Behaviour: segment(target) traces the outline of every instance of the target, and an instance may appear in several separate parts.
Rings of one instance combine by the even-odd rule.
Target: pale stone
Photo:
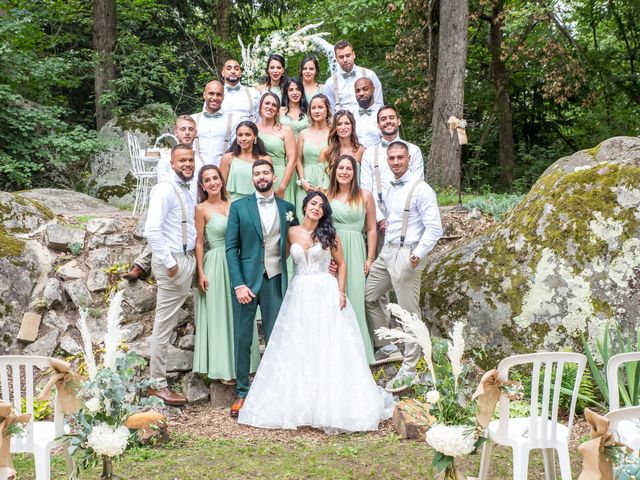
[[[182,391],[183,394],[189,403],[198,403],[203,402],[209,399],[209,390],[203,380],[201,375],[193,372],[189,372],[183,376],[181,381]]]
[[[148,360],[150,359],[150,348],[151,340],[150,336],[139,341],[135,342],[129,344],[129,349],[135,353]]]
[[[28,342],[32,342],[36,340],[38,336],[38,332],[42,317],[40,314],[33,312],[25,312],[22,319],[22,323],[17,337],[20,340]]]
[[[195,346],[195,335],[191,334],[187,334],[180,338],[178,344],[178,348],[185,350],[189,350],[193,351]]]
[[[63,333],[69,328],[70,324],[67,318],[53,310],[45,312],[43,319],[42,324],[50,329],[55,329]]]
[[[52,330],[43,336],[33,343],[28,346],[24,348],[23,353],[26,355],[30,355],[50,357],[55,349],[58,343],[58,339],[59,333],[57,330]]]
[[[48,309],[54,308],[67,302],[63,291],[61,282],[55,278],[50,278],[47,282],[43,293],[44,301],[47,308]]]
[[[109,248],[103,247],[105,248],[98,248],[90,251],[85,261],[86,265],[91,269],[105,269],[111,265],[111,254]]]
[[[91,294],[87,288],[84,280],[79,279],[69,282],[65,283],[65,289],[71,300],[77,308],[83,308],[88,307],[91,303]]]
[[[86,227],[87,232],[93,234],[109,234],[117,232],[121,227],[120,223],[117,219],[113,218],[93,218],[88,221]]]
[[[225,385],[217,381],[213,381],[209,386],[210,400],[210,406],[214,408],[229,408],[234,402],[236,398],[236,393],[235,386],[231,385]]]
[[[127,343],[133,342],[135,340],[143,334],[144,327],[141,322],[134,322],[122,325],[122,327],[125,331],[124,335],[123,340]]]
[[[107,275],[103,270],[97,269],[91,269],[87,278],[87,282],[86,280],[87,287],[90,292],[101,292],[107,289],[108,283],[108,279]]]
[[[167,371],[172,372],[191,371],[193,366],[193,352],[179,349],[170,344],[167,350]]]
[[[81,269],[77,260],[71,260],[58,268],[56,272],[58,276],[64,280],[74,280],[87,277],[87,273]]]
[[[155,308],[156,296],[156,287],[144,281],[136,281],[134,282],[125,282],[124,287],[125,291],[124,296],[124,300],[135,312],[140,313],[151,311]]]
[[[83,350],[79,343],[70,335],[66,333],[60,340],[60,348],[66,352],[71,355],[76,355],[82,352]]]
[[[46,226],[47,247],[52,250],[63,252],[69,251],[69,244],[77,244],[83,247],[84,243],[85,232],[81,230],[67,228],[57,223],[54,223]]]

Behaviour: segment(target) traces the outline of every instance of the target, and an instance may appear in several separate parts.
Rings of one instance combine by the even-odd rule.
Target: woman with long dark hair
[[[341,155],[350,155],[354,157],[358,165],[356,180],[359,182],[360,163],[362,159],[365,149],[359,142],[356,134],[355,123],[355,119],[352,113],[347,110],[339,110],[334,114],[332,126],[329,135],[329,145],[320,153],[320,161],[324,166],[327,177],[329,176],[334,164]]]
[[[201,168],[198,177],[198,193],[199,203],[195,210],[196,238],[195,252],[197,264],[198,285],[201,292],[197,306],[193,372],[206,374],[208,378],[230,384],[235,378],[235,367],[231,284],[228,271],[225,249],[225,238],[229,203],[225,187],[224,176],[216,165],[207,165]],[[254,333],[252,356],[252,371],[256,371],[259,359],[257,328]],[[210,248],[205,254],[205,240]],[[215,285],[210,288],[209,281],[215,281]]]
[[[294,77],[288,79],[284,86],[282,98],[282,105],[279,118],[281,124],[290,126],[293,129],[296,140],[301,131],[309,126],[309,120],[307,114],[308,103],[305,96],[304,87],[300,79]]]
[[[282,100],[283,86],[287,78],[286,71],[285,60],[283,56],[278,54],[273,54],[268,57],[265,71],[266,75],[262,84],[258,85],[256,88],[261,95],[267,92],[274,93],[280,101]]]
[[[346,294],[355,311],[369,363],[375,362],[372,339],[366,319],[364,299],[365,295],[365,281],[375,257],[377,237],[376,226],[376,213],[374,200],[370,192],[361,189],[356,179],[357,163],[351,155],[342,155],[334,165],[332,169],[327,194],[333,213],[333,222],[342,242],[345,261],[347,267]],[[366,230],[366,248],[363,234]]]
[[[278,116],[280,108],[279,98],[274,93],[268,92],[262,96],[259,106],[259,121],[257,125],[259,132],[259,138],[263,141],[267,152],[270,156],[273,164],[276,178],[275,194],[295,205],[295,190],[296,144],[295,135],[290,127],[280,124]]]
[[[393,398],[375,384],[369,368],[356,316],[345,294],[346,272],[341,243],[332,222],[332,211],[325,194],[316,191],[308,194],[303,203],[304,217],[300,225],[288,228],[288,244],[295,266],[295,273],[289,285],[259,369],[238,418],[239,423],[265,428],[279,428],[294,429],[300,426],[310,426],[323,429],[329,433],[377,430],[381,420],[391,417]],[[337,266],[337,279],[327,271],[332,258]]]
[[[220,167],[222,174],[227,179],[227,189],[230,195],[232,202],[251,194],[255,191],[252,178],[252,166],[254,161],[258,159],[263,159],[271,161],[271,157],[267,153],[266,149],[262,140],[259,136],[259,130],[255,123],[248,121],[242,121],[236,127],[236,136],[228,152],[223,155]]]
[[[319,63],[316,57],[310,56],[305,56],[300,65],[300,71],[299,75],[303,82],[304,89],[307,100],[310,104],[312,98],[316,95],[322,92],[323,84],[318,83],[318,78],[320,71]]]

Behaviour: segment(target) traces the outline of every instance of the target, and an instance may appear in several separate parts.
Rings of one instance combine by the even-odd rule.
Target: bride
[[[380,421],[391,416],[393,405],[392,397],[375,384],[368,365],[362,339],[355,314],[345,295],[346,271],[340,241],[332,224],[330,204],[323,193],[315,191],[305,197],[303,204],[304,219],[301,225],[288,228],[288,242],[295,269],[263,358],[238,419],[239,423],[264,428],[294,429],[300,426],[310,426],[323,429],[329,433],[377,430]],[[332,258],[337,265],[338,281],[327,271]]]

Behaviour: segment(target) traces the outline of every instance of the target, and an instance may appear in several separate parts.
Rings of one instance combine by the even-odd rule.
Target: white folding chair
[[[634,407],[630,407],[620,408],[619,383],[620,368],[623,367],[626,369],[631,366],[627,364],[640,362],[640,352],[629,352],[615,355],[609,358],[607,369],[607,382],[609,394],[609,408],[611,416],[616,410],[615,418],[620,420],[616,429],[621,441],[636,451],[640,448],[640,415],[628,413],[633,416],[626,416],[622,412],[626,410],[630,412],[635,412]],[[631,398],[631,403],[637,403],[638,398]],[[633,366],[640,369],[640,364]],[[626,374],[630,375],[631,373],[628,369]],[[628,392],[630,396],[633,392]]]
[[[498,368],[501,378],[508,379],[510,369],[514,366],[532,364],[530,416],[525,418],[509,418],[509,399],[505,396],[501,396],[499,406],[499,419],[490,423],[488,427],[488,439],[483,448],[480,467],[479,480],[487,480],[492,450],[496,444],[510,446],[513,451],[513,480],[526,480],[528,475],[528,461],[530,449],[542,449],[546,480],[556,479],[553,450],[557,451],[562,480],[571,480],[571,470],[568,445],[579,388],[587,360],[583,354],[559,352],[544,352],[531,354],[511,356],[501,361]],[[564,425],[558,422],[559,403],[564,368],[567,363],[577,364],[576,376],[572,394],[568,422]],[[544,374],[540,377],[544,365]],[[541,403],[538,402],[541,393]]]
[[[11,453],[33,453],[35,460],[36,480],[50,480],[50,458],[52,449],[62,445],[69,475],[75,477],[73,459],[67,450],[67,442],[60,438],[65,432],[64,418],[61,406],[56,395],[54,405],[54,416],[53,421],[37,421],[32,418],[24,435],[11,437]],[[33,414],[36,395],[34,380],[36,369],[43,371],[49,368],[51,359],[47,357],[33,356],[0,356],[0,390],[2,401],[13,405],[17,412]],[[22,405],[22,398],[25,398],[25,406]]]
[[[142,150],[140,148],[137,136],[131,131],[126,131],[126,140],[131,162],[131,173],[136,180],[136,191],[133,211],[131,216],[135,216],[136,212],[142,213],[146,210],[149,194],[156,176],[155,167],[147,168]]]

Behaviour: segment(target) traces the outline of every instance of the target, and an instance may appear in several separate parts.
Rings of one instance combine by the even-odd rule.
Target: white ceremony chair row
[[[62,409],[55,392],[53,421],[36,421],[32,418],[23,436],[12,436],[11,441],[11,453],[30,453],[34,455],[35,460],[36,480],[50,480],[50,458],[52,449],[61,445],[69,474],[74,479],[74,463],[64,441],[60,438],[65,432],[64,419]],[[3,402],[12,404],[17,412],[33,414],[36,395],[34,379],[37,371],[44,371],[49,368],[51,359],[47,357],[19,355],[15,356],[0,356],[0,397]],[[26,400],[23,408],[22,398]]]
[[[131,131],[127,131],[125,135],[131,163],[131,167],[130,171],[136,180],[136,188],[134,206],[132,216],[135,216],[136,212],[143,214],[147,207],[150,191],[155,183],[157,176],[155,166],[157,159],[154,159],[154,166],[148,166],[145,157],[144,152],[141,150],[137,136]]]

